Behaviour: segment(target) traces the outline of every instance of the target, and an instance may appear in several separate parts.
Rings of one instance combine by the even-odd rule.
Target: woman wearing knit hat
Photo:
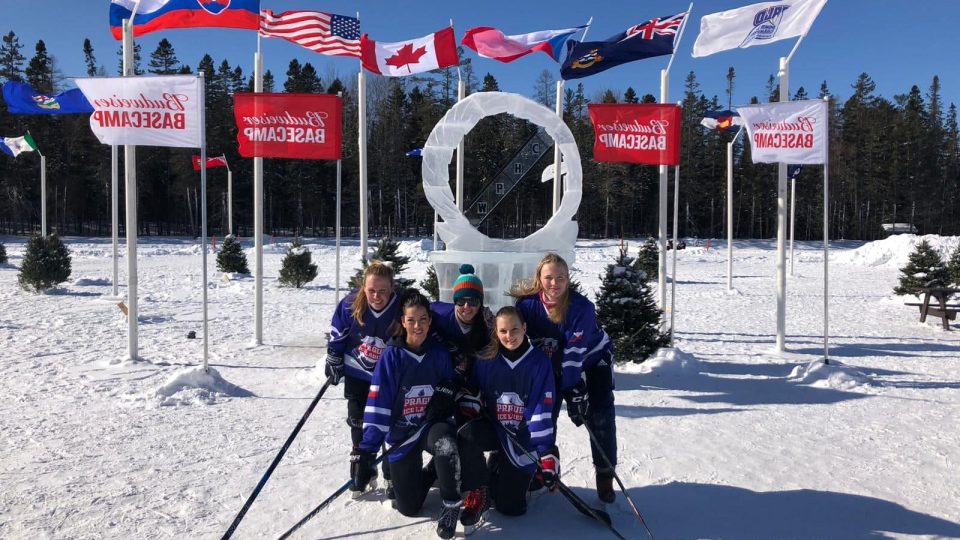
[[[476,276],[474,267],[469,264],[461,264],[460,275],[454,283],[453,303],[443,302],[431,302],[431,310],[434,314],[432,328],[440,338],[457,350],[458,371],[465,380],[469,372],[478,351],[482,350],[489,343],[492,325],[489,325],[487,319],[492,319],[492,315],[484,306],[484,293],[482,281]]]

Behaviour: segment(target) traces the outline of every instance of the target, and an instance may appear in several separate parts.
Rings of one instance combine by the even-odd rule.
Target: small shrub
[[[71,260],[69,252],[57,235],[50,235],[46,237],[34,236],[28,241],[18,277],[18,283],[24,290],[38,292],[51,288],[67,280],[71,273]]]
[[[4,264],[8,263],[8,257],[3,243],[0,243],[0,264]]]
[[[947,268],[939,253],[929,245],[927,241],[923,240],[916,247],[914,252],[910,254],[907,265],[900,269],[901,275],[899,279],[899,285],[894,288],[894,293],[898,295],[911,295],[919,294],[922,288],[929,287],[945,287],[950,283],[950,279]]]
[[[288,286],[299,288],[316,278],[317,274],[317,265],[312,264],[312,256],[309,249],[301,245],[300,240],[295,240],[293,244],[283,259],[280,274],[279,281],[282,286]]]
[[[226,236],[217,255],[217,267],[219,271],[246,274],[250,274],[247,259],[240,243],[233,234]]]
[[[958,244],[947,263],[947,270],[952,283],[956,287],[960,287],[960,244]]]
[[[377,245],[373,252],[368,259],[361,259],[361,266],[351,278],[349,282],[350,289],[358,290],[363,287],[363,275],[370,261],[380,261],[392,267],[394,274],[394,278],[395,292],[399,292],[404,289],[409,288],[415,283],[414,279],[401,278],[400,275],[409,261],[409,257],[399,255],[399,243],[388,236],[384,236],[379,240]]]
[[[439,285],[435,267],[432,265],[428,267],[425,279],[420,281],[420,286],[427,294],[430,299],[434,301],[439,301]]]
[[[647,280],[651,280],[658,279],[659,257],[659,247],[656,240],[652,237],[648,237],[644,244],[639,249],[638,256],[634,264],[636,270],[644,272]]]

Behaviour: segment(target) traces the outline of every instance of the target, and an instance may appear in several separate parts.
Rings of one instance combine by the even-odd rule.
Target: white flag
[[[701,20],[701,29],[693,47],[692,57],[702,57],[726,50],[765,44],[806,34],[827,0],[784,0],[779,2],[764,2],[730,10],[706,15]]]
[[[113,145],[133,145],[199,148],[203,146],[204,139],[201,129],[201,115],[204,107],[203,88],[200,78],[194,75],[176,75],[178,76],[76,78],[77,85],[94,108],[90,118],[91,129],[101,143]]]
[[[737,110],[743,119],[751,144],[753,163],[823,164],[827,162],[828,136],[829,131],[827,102],[823,100],[805,100],[788,102],[738,106]]]

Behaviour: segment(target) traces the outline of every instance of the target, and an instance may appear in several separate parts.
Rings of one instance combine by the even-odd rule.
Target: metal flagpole
[[[464,168],[465,162],[465,137],[462,137],[457,147],[456,162],[456,204],[459,211],[462,212],[464,207]],[[465,84],[460,75],[460,70],[458,67],[458,101],[465,99]]]
[[[132,145],[124,145],[124,162],[125,184],[128,278],[127,304],[128,328],[128,360],[133,361],[138,360],[138,287],[137,264],[137,190],[136,167],[136,147]],[[131,18],[123,21],[123,73],[125,77],[135,75],[134,56],[133,23],[138,5],[134,9]]]
[[[113,296],[117,297],[119,293],[118,288],[118,168],[118,145],[111,145],[111,204],[112,234],[113,282]]]
[[[342,158],[337,160],[336,192],[335,237],[335,252],[336,256],[335,265],[335,299],[334,306],[338,305],[340,300],[340,276],[341,254],[341,218],[342,186]],[[342,98],[342,92],[338,92],[338,97]]]
[[[789,271],[792,278],[794,275],[794,249],[795,227],[795,211],[796,207],[795,194],[795,190],[796,178],[791,176],[790,181],[790,239],[789,243],[790,259],[790,267]]]
[[[367,185],[367,155],[366,106],[366,87],[364,70],[361,65],[358,75],[358,117],[359,173],[359,185],[360,245],[360,257],[365,261],[367,257],[368,230],[367,225],[367,206],[368,202]]]
[[[44,155],[38,151],[40,155],[41,183],[41,234],[44,239],[47,235],[47,203],[46,198],[47,194],[46,183],[46,159]]]
[[[744,130],[742,125],[733,139],[727,144],[727,234],[728,238],[727,255],[727,290],[732,292],[733,288],[732,282],[733,260],[733,147],[736,141]]]
[[[255,265],[255,315],[254,344],[260,346],[263,342],[263,193],[263,177],[264,173],[262,157],[253,157],[254,215]],[[263,62],[260,47],[261,39],[258,31],[257,48],[254,60],[254,93],[263,93]]]
[[[824,202],[823,207],[824,247],[824,363],[829,363],[829,209],[829,177],[828,173],[829,165],[829,135],[830,137],[829,107],[828,109],[825,148],[823,191]],[[824,100],[829,102],[829,97],[825,96]]]
[[[670,341],[671,347],[675,347],[674,340],[675,308],[675,297],[677,264],[678,238],[678,209],[680,178],[680,167],[678,164],[675,168],[675,178],[674,183],[675,187],[674,200],[673,225],[673,246],[672,263],[671,286],[670,328]]]
[[[209,373],[208,360],[208,289],[207,266],[207,173],[205,123],[205,105],[204,101],[205,89],[205,75],[202,70],[197,73],[200,81],[197,99],[200,106],[200,126],[201,144],[200,148],[201,174],[201,243],[202,277],[202,307],[203,339],[203,368],[205,373]]]
[[[228,216],[228,234],[234,234],[232,208],[233,204],[232,189],[232,171],[229,166],[229,164],[227,164],[227,194]],[[225,156],[225,154],[223,154],[224,163],[227,163]]]

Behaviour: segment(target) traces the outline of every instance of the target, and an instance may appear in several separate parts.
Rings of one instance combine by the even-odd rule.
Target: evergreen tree
[[[34,236],[28,241],[18,277],[18,282],[23,290],[41,292],[67,280],[71,273],[71,258],[68,250],[58,236],[50,235],[46,237]]]
[[[659,330],[661,311],[656,307],[652,291],[643,272],[637,270],[634,259],[627,255],[627,248],[623,246],[614,264],[608,264],[602,279],[601,288],[597,298],[597,321],[610,337],[614,344],[614,357],[619,361],[641,363],[661,347],[668,345],[670,338]]]
[[[53,94],[55,89],[53,59],[47,52],[46,46],[43,40],[39,40],[36,45],[35,50],[35,55],[31,58],[25,71],[26,81],[39,93]]]
[[[960,244],[954,249],[954,250],[947,264],[947,269],[950,281],[954,287],[960,287]]]
[[[648,280],[658,279],[659,259],[659,247],[656,240],[652,237],[648,237],[644,243],[639,249],[638,256],[635,263],[635,268],[637,271],[644,272]]]
[[[178,73],[181,67],[180,62],[177,58],[172,44],[164,37],[158,44],[157,48],[151,53],[148,71],[153,74],[162,75],[170,75]]]
[[[946,265],[938,252],[931,247],[927,241],[923,240],[916,247],[914,252],[910,254],[907,265],[900,269],[901,274],[898,286],[894,288],[894,293],[900,295],[919,294],[924,287],[944,287],[951,281]]]
[[[90,38],[85,38],[83,45],[84,60],[86,67],[86,74],[91,77],[98,75],[98,67],[96,63],[96,59],[94,53],[94,49],[89,39]]]
[[[229,234],[224,239],[216,259],[218,271],[245,274],[250,274],[247,259],[240,243],[233,234]]]
[[[8,262],[8,257],[5,248],[4,244],[0,241],[0,264],[7,264]],[[435,274],[434,272],[434,279],[436,279]]]
[[[408,288],[414,284],[415,280],[411,279],[401,278],[400,275],[409,261],[409,257],[399,255],[399,242],[395,241],[390,236],[384,236],[379,240],[377,245],[373,252],[370,256],[370,260],[375,260],[380,261],[392,267],[395,278],[395,287],[399,290]],[[363,285],[363,275],[366,268],[369,264],[366,259],[361,259],[362,265],[350,280],[348,285],[353,289],[360,289]]]
[[[425,291],[430,299],[434,301],[439,301],[439,286],[437,274],[434,266],[430,265],[427,270],[427,274],[425,279],[421,280],[420,283],[421,288]]]
[[[317,274],[317,265],[312,264],[312,256],[310,250],[302,245],[297,238],[288,250],[282,262],[279,279],[280,286],[288,286],[299,288],[316,278]]]
[[[25,58],[21,52],[23,46],[14,32],[10,31],[9,33],[3,36],[0,46],[0,79],[7,81],[23,82],[23,65]]]

